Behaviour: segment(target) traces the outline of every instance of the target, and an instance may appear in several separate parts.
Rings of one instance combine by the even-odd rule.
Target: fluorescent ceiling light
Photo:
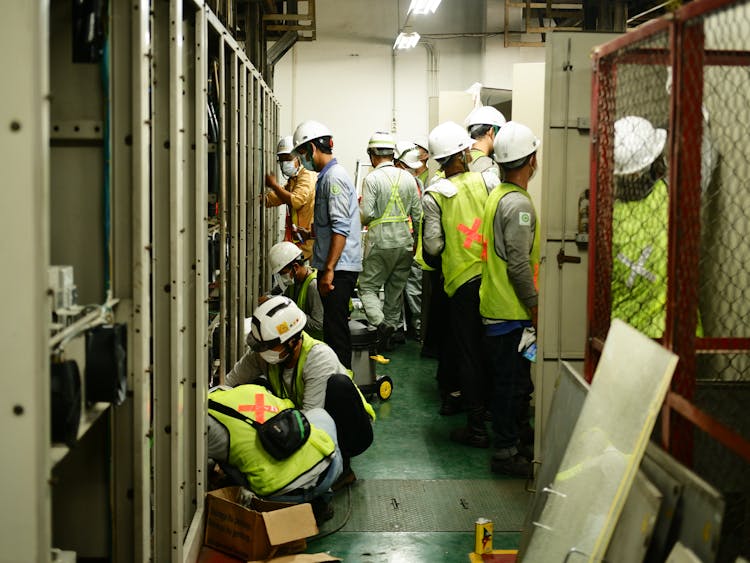
[[[421,15],[430,13],[434,13],[440,4],[441,0],[412,0],[407,14],[414,14]]]
[[[396,39],[394,44],[393,49],[407,49],[412,48],[416,46],[420,39],[420,35],[416,32],[401,32]]]

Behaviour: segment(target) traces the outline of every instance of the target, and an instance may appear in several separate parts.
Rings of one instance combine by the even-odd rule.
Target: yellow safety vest
[[[302,343],[300,355],[296,367],[291,390],[287,389],[282,376],[282,370],[279,364],[269,364],[269,370],[268,374],[272,389],[278,396],[291,399],[298,408],[302,408],[304,393],[304,385],[303,372],[307,357],[311,349],[315,346],[323,343],[315,339],[303,331],[302,334]],[[375,420],[376,416],[373,408],[366,400],[359,389],[355,384],[365,409],[372,420]],[[346,370],[346,374],[353,379],[353,372]]]
[[[445,245],[442,255],[442,268],[446,293],[449,297],[454,295],[457,289],[472,278],[481,275],[482,263],[486,258],[486,248],[481,232],[481,226],[485,203],[488,197],[487,187],[481,173],[465,172],[453,176],[448,179],[459,191],[454,197],[447,197],[435,190],[429,190],[435,199],[441,210],[441,221],[445,238]]]
[[[657,180],[650,194],[641,200],[629,201],[615,200],[613,208],[612,231],[612,256],[613,262],[611,292],[612,302],[611,317],[624,320],[648,336],[654,338],[662,337],[665,327],[666,309],[668,228],[668,190],[664,180]]]
[[[489,196],[486,205],[482,225],[483,236],[487,246],[487,258],[482,275],[482,279],[480,287],[480,313],[483,318],[501,320],[529,320],[531,316],[530,312],[517,296],[508,277],[507,262],[498,256],[494,249],[495,241],[493,223],[498,206],[502,198],[510,193],[516,192],[522,194],[531,200],[530,196],[527,191],[513,184],[503,183],[492,191]],[[529,257],[529,262],[535,285],[538,290],[538,272],[540,256],[539,220],[535,224],[534,237]],[[519,221],[526,221],[526,217],[519,217]],[[529,225],[532,218],[528,217]]]
[[[226,428],[229,434],[229,455],[228,462],[244,474],[252,491],[261,496],[272,496],[278,493],[293,482],[327,460],[335,450],[335,444],[327,433],[311,425],[311,435],[302,447],[285,460],[277,460],[263,449],[254,427],[243,421],[208,408],[209,414]],[[295,407],[291,400],[278,398],[262,386],[254,385],[241,385],[228,390],[218,390],[211,393],[210,398],[258,422],[266,421],[279,411]]]

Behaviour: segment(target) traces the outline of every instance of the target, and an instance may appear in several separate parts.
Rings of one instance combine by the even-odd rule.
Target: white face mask
[[[274,274],[274,280],[276,285],[281,289],[282,293],[286,290],[286,288],[294,284],[294,279],[291,272],[285,274],[280,274],[278,273]]]
[[[280,363],[286,359],[287,355],[281,356],[284,353],[273,350],[267,350],[265,351],[259,352],[259,355],[269,364],[275,365]]]
[[[299,167],[294,160],[290,161],[282,161],[281,164],[282,173],[288,178],[296,176],[298,172]]]

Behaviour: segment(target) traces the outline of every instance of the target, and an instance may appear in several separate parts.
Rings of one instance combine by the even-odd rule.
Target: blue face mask
[[[304,168],[310,171],[315,171],[314,163],[312,159],[312,150],[309,157],[303,153],[298,153],[299,158],[300,162]]]
[[[305,155],[300,155],[300,159],[302,166],[306,169],[310,171],[315,171],[314,163],[312,159],[313,158],[309,158]]]

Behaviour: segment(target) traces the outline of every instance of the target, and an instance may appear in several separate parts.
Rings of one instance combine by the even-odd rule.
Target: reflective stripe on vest
[[[487,260],[484,268],[479,292],[480,298],[480,313],[484,318],[498,320],[531,320],[531,313],[518,297],[509,279],[507,268],[507,261],[499,257],[495,251],[494,218],[498,207],[502,198],[510,193],[517,192],[528,198],[533,207],[530,196],[527,191],[513,184],[503,183],[494,189],[490,194],[486,204],[483,222],[483,234],[487,247]],[[540,254],[540,238],[539,221],[536,219],[532,247],[529,252],[529,263],[535,286],[538,291],[538,273]]]
[[[292,389],[288,391],[283,380],[281,366],[277,364],[273,365],[269,364],[268,370],[269,381],[274,392],[278,396],[291,399],[300,410],[303,406],[304,388],[303,370],[310,350],[315,346],[323,343],[315,339],[303,331],[302,334],[302,344],[299,358],[295,367],[295,371],[292,383]],[[366,400],[357,386],[355,385],[358,391],[364,407],[371,419],[375,420],[376,416],[373,408]],[[351,380],[353,377],[353,372],[344,368]]]
[[[409,218],[404,207],[402,199],[400,198],[399,189],[403,171],[397,168],[398,174],[391,184],[391,193],[385,209],[381,217],[372,220],[369,224],[370,228],[382,223],[397,223],[402,222],[406,223]],[[389,215],[397,205],[401,215]]]
[[[258,440],[255,429],[244,421],[208,409],[209,414],[228,430],[230,447],[228,462],[242,472],[247,479],[252,491],[261,496],[272,496],[326,460],[335,451],[335,444],[327,433],[311,425],[311,434],[309,439],[300,449],[285,460],[277,460],[267,453]],[[264,387],[256,385],[241,385],[228,390],[218,390],[211,393],[210,398],[235,410],[254,420],[261,421],[260,413],[267,413],[266,420],[274,413],[294,406],[290,399],[281,399],[268,392]]]
[[[311,268],[311,272],[303,281],[296,295],[292,297],[295,302],[300,309],[307,314],[308,312],[306,309],[308,290],[310,285],[313,280],[317,278],[317,269]]]
[[[448,296],[453,296],[458,288],[466,282],[481,274],[482,263],[485,258],[486,250],[481,234],[481,221],[484,211],[484,206],[488,196],[487,188],[481,173],[465,172],[448,178],[458,189],[457,195],[449,198],[435,191],[431,192],[441,210],[441,221],[445,237],[445,247],[442,254],[442,269],[445,281],[445,291]]]

